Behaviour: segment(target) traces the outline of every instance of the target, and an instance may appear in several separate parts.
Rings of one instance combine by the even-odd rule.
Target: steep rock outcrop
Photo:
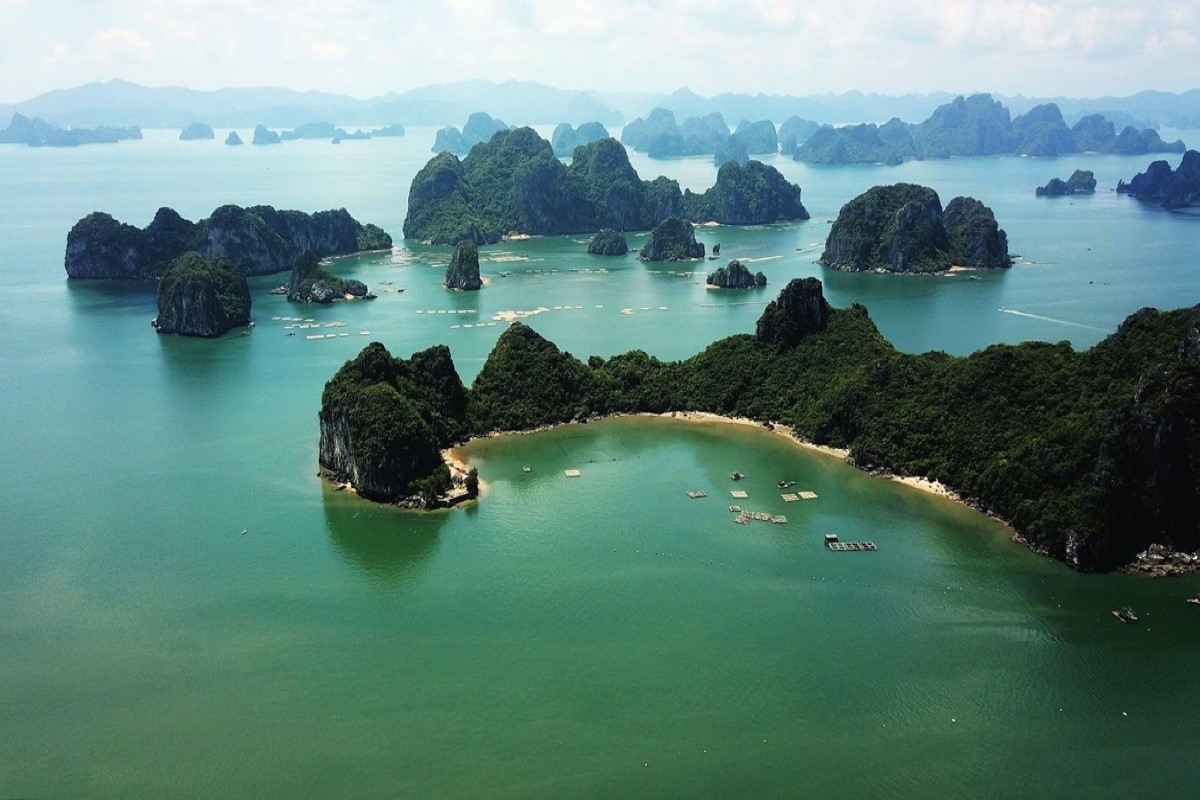
[[[918,154],[925,158],[944,158],[956,156],[998,155],[1012,152],[1013,144],[1012,123],[1009,111],[998,101],[993,100],[990,94],[977,94],[969,97],[958,96],[951,102],[938,107],[929,118],[913,128],[912,137]]]
[[[1095,192],[1096,182],[1093,172],[1089,170],[1075,170],[1066,181],[1058,178],[1051,179],[1045,186],[1037,187],[1035,191],[1036,196],[1040,197],[1044,196],[1051,197],[1082,194],[1091,194]]]
[[[354,359],[346,363],[326,385],[321,397],[319,463],[335,481],[350,483],[360,496],[379,501],[431,507],[451,488],[450,476],[441,456],[441,449],[462,438],[466,407],[466,392],[454,368],[448,349],[441,345],[415,354],[408,360],[394,359],[381,343],[373,342]]]
[[[465,240],[457,243],[445,275],[444,284],[449,289],[470,291],[479,290],[482,286],[482,281],[480,275],[478,250],[476,244],[471,241]]]
[[[555,155],[561,158],[571,157],[577,147],[608,138],[610,134],[600,122],[587,122],[574,128],[568,123],[560,123],[554,130],[551,137],[551,144]]]
[[[610,137],[576,148],[569,168],[556,158],[550,145],[529,127],[500,131],[490,141],[478,145],[461,161],[451,154],[439,154],[417,173],[410,188],[408,212],[404,224],[404,236],[436,244],[452,244],[467,238],[479,244],[495,242],[508,232],[546,235],[592,232],[605,227],[621,230],[647,230],[667,216],[682,214],[682,197],[677,182],[662,178],[643,182],[629,163],[624,147]]]
[[[587,252],[594,255],[625,255],[629,249],[627,240],[624,234],[609,228],[605,228],[596,233],[589,242]]]
[[[291,302],[328,304],[348,297],[374,299],[375,295],[371,294],[365,283],[354,279],[343,279],[328,272],[320,267],[320,261],[313,252],[305,252],[296,259],[287,286],[287,299]]]
[[[895,118],[880,127],[872,123],[835,128],[826,126],[815,131],[803,145],[798,145],[794,152],[794,159],[808,163],[833,165],[846,164],[872,164],[879,163],[895,165],[918,154],[908,125]]]
[[[464,155],[469,152],[471,146],[456,126],[447,126],[438,130],[435,136],[435,141],[431,149],[435,153],[451,153],[457,155]]]
[[[704,245],[696,241],[693,227],[690,222],[671,216],[659,223],[652,231],[646,242],[639,252],[639,259],[646,261],[677,261],[703,258],[705,252]]]
[[[1142,201],[1160,205],[1170,210],[1200,205],[1200,152],[1190,149],[1184,155],[1176,169],[1172,170],[1167,161],[1159,160],[1151,163],[1146,172],[1138,174],[1128,182],[1120,181],[1116,192],[1130,195]]]
[[[1006,232],[999,228],[992,210],[976,199],[967,197],[956,197],[945,208],[943,218],[947,239],[947,253],[953,265],[975,269],[997,269],[1010,267],[1013,260],[1009,257]]]
[[[777,298],[769,303],[757,322],[755,336],[758,341],[776,346],[782,349],[793,347],[805,337],[825,330],[829,322],[830,309],[823,296],[823,286],[817,278],[795,278],[786,285]]]
[[[736,289],[759,288],[766,286],[767,280],[763,272],[753,273],[739,261],[735,259],[730,261],[726,267],[720,267],[708,275],[706,281],[707,285],[722,288]]]
[[[215,133],[211,126],[201,122],[193,122],[182,129],[178,138],[182,141],[196,140],[215,139]]]
[[[258,123],[254,130],[251,143],[257,145],[264,145],[277,144],[281,142],[279,134],[266,128],[266,127]]]
[[[778,152],[779,146],[777,131],[771,120],[761,120],[753,122],[744,119],[739,122],[735,131],[731,138],[736,138],[744,144],[745,151],[749,155],[773,154]]]
[[[1014,143],[1013,152],[1020,155],[1043,156],[1055,156],[1077,152],[1076,144],[1070,130],[1066,125],[1060,110],[1056,104],[1051,103],[1036,106],[1024,115],[1019,116],[1012,121],[1012,128]]]
[[[806,143],[821,127],[818,123],[795,116],[787,118],[780,126],[777,135],[781,153],[794,157],[799,147]]]
[[[345,209],[308,213],[275,209],[269,206],[220,206],[209,218],[193,224],[168,208],[159,209],[153,221],[144,230],[119,222],[103,212],[93,212],[76,223],[68,234],[64,266],[70,278],[149,279],[159,277],[170,261],[193,249],[208,259],[226,258],[243,275],[260,275],[291,269],[298,256],[308,250],[320,257],[391,248],[391,237],[376,226],[357,222]]]
[[[191,251],[175,259],[163,274],[158,286],[158,314],[153,325],[159,333],[211,338],[218,337],[232,328],[248,324],[250,320],[251,298],[246,277],[235,272],[225,259],[208,260]]]
[[[243,144],[244,142],[236,131],[230,131],[225,141],[225,145],[230,146],[238,146]]]
[[[713,220],[723,224],[768,224],[781,221],[809,219],[809,214],[801,202],[801,190],[799,186],[788,182],[777,169],[757,161],[750,161],[743,165],[729,161],[720,167],[715,185],[700,195],[687,191],[684,195],[684,207],[688,218],[698,222]]]
[[[927,187],[910,184],[874,187],[843,206],[830,231],[820,263],[840,270],[922,273],[943,272],[956,265],[978,268],[996,268],[1010,266],[1006,234],[998,226],[990,209],[972,198],[955,198],[944,213],[937,193]]]

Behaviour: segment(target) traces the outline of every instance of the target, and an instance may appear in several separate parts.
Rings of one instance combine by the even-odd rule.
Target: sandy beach
[[[795,446],[804,450],[847,462],[850,454],[848,449],[816,444],[799,436],[788,426],[776,423],[768,427],[763,423],[746,417],[729,417],[707,412],[688,411],[655,413],[645,412],[634,414],[613,414],[612,417],[635,416],[659,419],[667,419],[698,424],[744,426],[771,433],[784,438]],[[944,484],[923,477],[873,473],[878,477],[890,480],[912,489],[974,508],[971,504]],[[470,464],[460,448],[468,446],[473,440],[442,452],[447,464],[452,470],[459,470],[464,476]],[[540,427],[530,431],[492,432],[479,439],[511,435],[527,435],[553,429],[560,425]],[[481,496],[486,492],[487,484],[481,476],[480,481]]]

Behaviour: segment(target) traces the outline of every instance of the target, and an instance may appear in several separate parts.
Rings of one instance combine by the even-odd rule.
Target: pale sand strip
[[[635,416],[662,419],[671,419],[694,424],[729,424],[747,427],[781,436],[800,449],[848,462],[850,453],[848,449],[817,444],[800,437],[788,426],[776,423],[769,429],[764,423],[743,417],[729,417],[707,412],[690,411],[657,413],[643,412],[632,414],[614,414],[610,417]],[[894,475],[881,473],[870,473],[879,477],[891,480],[909,488],[979,510],[943,484],[923,477]],[[442,452],[449,466],[465,471],[470,467],[458,446]],[[552,425],[526,431],[493,432],[482,438],[511,435],[524,435],[553,429],[561,425]],[[488,486],[481,476],[480,490],[481,496]],[[461,446],[470,445],[473,439]],[[1012,526],[1000,519],[1006,525]]]

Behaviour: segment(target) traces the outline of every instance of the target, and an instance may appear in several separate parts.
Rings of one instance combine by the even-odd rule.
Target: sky
[[[684,86],[703,95],[731,92],[808,95],[853,90],[886,94],[988,91],[1005,95],[1089,97],[1130,94],[1145,89],[1182,91],[1200,86],[1200,0],[707,0],[133,0],[0,0],[0,102],[18,102],[49,90],[117,77],[145,85],[214,89],[233,86],[269,86],[327,91],[365,98],[440,82],[474,78],[533,80],[566,89],[669,92]]]

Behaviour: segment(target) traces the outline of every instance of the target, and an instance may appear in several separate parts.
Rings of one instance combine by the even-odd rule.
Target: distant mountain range
[[[682,119],[719,112],[727,119],[769,119],[778,123],[793,115],[824,124],[883,122],[894,117],[910,122],[924,119],[956,95],[946,92],[889,96],[856,92],[804,96],[725,93],[706,98],[684,88],[671,93],[570,91],[532,82],[475,80],[438,84],[366,99],[328,93],[272,88],[233,88],[205,91],[176,87],[146,87],[116,79],[46,93],[19,103],[0,105],[0,122],[7,122],[15,112],[66,127],[97,126],[182,127],[197,121],[216,127],[251,127],[259,123],[276,127],[295,127],[314,122],[330,122],[340,125],[436,125],[461,124],[471,112],[482,110],[515,124],[544,124],[598,122],[615,128],[658,107],[669,109]],[[1070,124],[1088,114],[1101,113],[1118,126],[1200,128],[1200,88],[1181,93],[1146,91],[1128,97],[1074,98],[997,97],[1017,115],[1050,101],[1057,104]]]

